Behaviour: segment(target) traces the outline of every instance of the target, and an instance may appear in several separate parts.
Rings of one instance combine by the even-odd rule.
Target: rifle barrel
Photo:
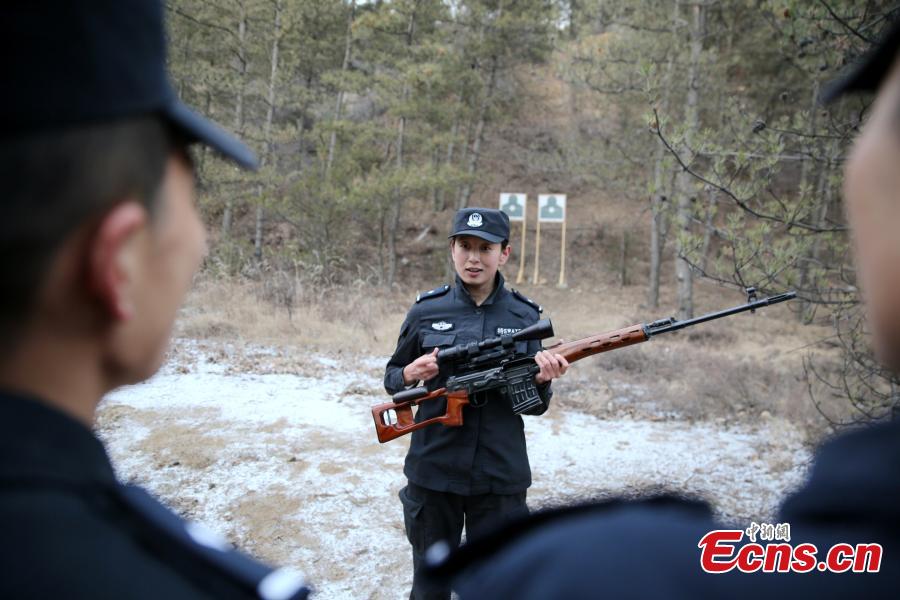
[[[757,309],[786,301],[796,297],[796,292],[792,291],[761,299],[742,305],[704,315],[695,318],[682,321],[671,321],[667,324],[654,327],[653,324],[643,326],[644,330],[648,338],[654,336],[664,333],[675,331],[701,323],[748,311],[753,311]]]

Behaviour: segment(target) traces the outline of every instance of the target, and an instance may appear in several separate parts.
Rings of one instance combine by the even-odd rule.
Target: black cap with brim
[[[5,90],[0,95],[0,138],[9,138],[147,115],[161,115],[188,140],[205,144],[243,167],[254,168],[258,165],[254,153],[235,137],[190,109],[179,100],[172,87],[166,69],[166,46],[163,5],[160,0],[30,0],[3,4],[0,12],[0,75]]]
[[[474,207],[467,207],[457,211],[454,217],[449,238],[465,235],[478,237],[492,243],[501,243],[509,238],[510,224],[508,215],[497,209]]]
[[[876,92],[883,81],[888,75],[900,48],[900,21],[896,21],[888,30],[881,40],[856,63],[843,74],[827,84],[820,95],[820,103],[827,104],[848,93],[857,92]]]
[[[467,235],[478,237],[492,243],[502,243],[506,238],[483,231],[470,229],[456,232],[448,237],[450,238]]]
[[[239,165],[248,169],[255,169],[259,166],[257,158],[252,150],[228,132],[193,111],[178,100],[163,108],[163,113],[170,123],[186,135],[189,140],[198,142],[208,146],[225,157],[234,161]]]

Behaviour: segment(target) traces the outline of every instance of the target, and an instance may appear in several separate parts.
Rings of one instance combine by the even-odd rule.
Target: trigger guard
[[[469,402],[470,406],[477,408],[484,406],[487,402],[487,400],[484,393],[476,393],[469,397]]]

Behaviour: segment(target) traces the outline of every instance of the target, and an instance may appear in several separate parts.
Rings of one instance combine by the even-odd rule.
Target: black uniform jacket
[[[672,498],[659,498],[642,502],[616,501],[537,514],[460,550],[431,571],[434,576],[454,578],[460,598],[513,598],[522,599],[607,597],[612,598],[893,598],[900,597],[900,421],[848,434],[828,443],[818,452],[809,481],[784,502],[775,523],[790,523],[790,545],[816,544],[816,562],[824,561],[830,548],[837,544],[880,544],[883,549],[879,573],[820,573],[743,573],[736,569],[724,574],[710,574],[701,570],[699,540],[714,529],[746,529],[751,523],[724,525],[713,520],[706,505]],[[738,548],[748,541],[745,534]]]
[[[463,407],[464,424],[460,427],[430,426],[414,432],[403,472],[411,482],[426,488],[463,495],[520,493],[531,485],[531,477],[522,418],[512,413],[508,400],[504,400],[496,393],[489,393],[486,404],[479,407]],[[402,369],[419,357],[433,350],[512,333],[535,323],[539,318],[540,307],[520,294],[506,289],[502,276],[498,273],[494,292],[478,307],[457,276],[455,287],[443,286],[420,296],[410,310],[402,327],[397,347],[386,368],[385,387],[390,394],[404,389]],[[443,415],[446,410],[446,401],[442,398],[422,403],[416,416],[417,421]],[[545,413],[552,395],[548,384],[537,386],[544,404],[532,414]],[[519,352],[537,353],[541,346],[540,341],[517,342]],[[426,383],[430,390],[442,387],[450,373],[442,370],[441,374]]]
[[[283,571],[275,571],[238,553],[200,527],[184,522],[139,488],[118,483],[101,442],[84,425],[42,403],[0,391],[0,598],[97,598],[101,599],[264,598],[306,598],[309,592],[298,578]]]

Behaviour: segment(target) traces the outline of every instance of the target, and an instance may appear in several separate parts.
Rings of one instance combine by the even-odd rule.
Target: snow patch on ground
[[[406,483],[401,470],[408,440],[378,444],[368,407],[385,399],[375,393],[382,383],[370,373],[383,367],[385,358],[362,358],[348,369],[332,357],[316,356],[310,360],[323,368],[320,375],[234,372],[241,353],[254,353],[265,372],[283,356],[276,349],[222,347],[215,352],[183,339],[162,371],[149,381],[109,393],[101,408],[98,427],[121,478],[142,484],[180,513],[227,535],[232,542],[265,560],[301,570],[317,585],[319,598],[406,598],[411,580],[411,563],[397,492]],[[672,421],[605,420],[555,407],[542,417],[525,419],[534,484],[528,495],[532,508],[566,501],[663,488],[707,497],[721,516],[738,521],[769,519],[782,493],[801,483],[809,458],[798,430],[774,419],[750,426],[724,428],[713,424]]]
[[[799,430],[783,422],[772,422],[769,427],[722,427],[707,423],[690,423],[675,421],[604,420],[588,414],[552,412],[541,419],[526,419],[526,431],[534,482],[530,495],[533,504],[559,504],[559,498],[595,498],[643,490],[665,490],[702,497],[712,503],[720,517],[731,520],[771,517],[784,491],[801,484],[809,457]]]

